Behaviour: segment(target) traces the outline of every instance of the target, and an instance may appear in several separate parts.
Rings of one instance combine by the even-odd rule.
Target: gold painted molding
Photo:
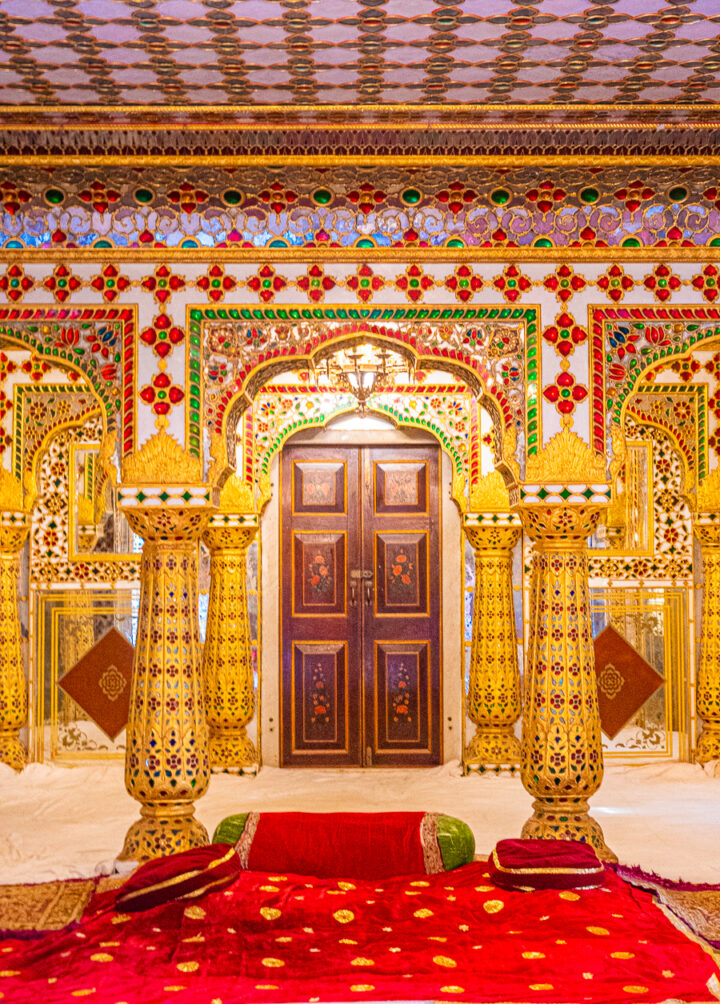
[[[142,262],[155,263],[174,262],[251,263],[266,262],[297,263],[332,262],[363,263],[386,262],[450,262],[454,263],[491,262],[597,262],[687,262],[720,263],[720,246],[633,248],[585,246],[581,247],[476,247],[339,247],[213,248],[203,247],[181,248],[126,248],[0,248],[0,264],[41,263],[51,265],[66,262]]]
[[[527,458],[525,481],[532,484],[557,483],[569,484],[574,483],[603,483],[607,480],[605,455],[593,451],[577,434],[565,427],[561,432],[552,437],[538,454]]]
[[[720,467],[717,467],[699,483],[693,499],[692,495],[686,496],[698,514],[707,513],[720,513]]]
[[[202,464],[199,458],[194,457],[186,451],[174,437],[162,429],[145,442],[140,450],[129,454],[122,462],[122,482],[133,484],[197,484],[202,482]]]

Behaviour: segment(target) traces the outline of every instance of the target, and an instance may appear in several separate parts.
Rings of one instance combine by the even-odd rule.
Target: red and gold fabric
[[[115,904],[117,909],[132,912],[146,910],[175,899],[196,898],[212,891],[223,889],[234,882],[241,870],[236,848],[224,844],[212,844],[148,861],[139,867],[116,893]]]
[[[36,943],[8,940],[0,945],[0,990],[3,1004],[63,1004],[86,997],[94,1004],[211,1004],[275,1004],[279,1002],[388,1001],[392,1000],[617,1004],[621,1002],[713,1001],[718,976],[713,958],[669,923],[645,892],[628,886],[606,869],[602,886],[591,890],[545,890],[529,893],[504,891],[490,881],[487,863],[476,862],[449,873],[384,879],[313,879],[280,872],[242,872],[232,886],[197,899],[171,902],[140,913],[89,910],[75,929],[49,934]]]
[[[604,879],[604,868],[591,845],[577,841],[545,839],[506,839],[498,842],[491,855],[489,863],[490,878],[499,887],[511,890],[520,890],[593,888],[602,884]]]

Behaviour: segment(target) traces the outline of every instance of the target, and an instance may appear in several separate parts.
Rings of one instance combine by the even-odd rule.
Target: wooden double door
[[[341,446],[287,446],[283,452],[281,553],[282,613],[282,714],[281,763],[290,766],[428,766],[440,763],[440,560],[439,449],[432,446],[371,447]]]

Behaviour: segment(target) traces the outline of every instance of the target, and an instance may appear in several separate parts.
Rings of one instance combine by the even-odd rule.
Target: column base
[[[237,773],[250,773],[257,774],[259,767],[259,757],[256,749],[243,728],[236,731],[225,731],[215,734],[211,734],[209,741],[209,757],[211,772],[216,773],[226,772]]]
[[[466,771],[480,772],[508,770],[513,772],[519,768],[520,760],[520,742],[512,730],[500,731],[480,731],[479,728],[465,749],[463,759],[463,766]]]
[[[698,737],[697,744],[694,754],[694,758],[695,762],[703,765],[712,760],[720,759],[720,729],[709,729],[706,724],[703,730]]]
[[[20,741],[16,734],[6,733],[0,735],[0,763],[4,763],[17,772],[21,772],[27,764],[27,753],[23,745]]]
[[[194,806],[183,803],[176,805],[142,805],[140,812],[141,818],[132,824],[126,835],[124,845],[117,859],[142,862],[173,853],[209,844],[209,838],[206,828],[194,816]]]
[[[533,805],[533,816],[524,824],[521,835],[524,838],[549,839],[562,839],[586,842],[592,846],[601,860],[609,862],[617,862],[617,856],[606,846],[601,825],[589,815],[587,800],[561,800],[552,801],[534,800]]]

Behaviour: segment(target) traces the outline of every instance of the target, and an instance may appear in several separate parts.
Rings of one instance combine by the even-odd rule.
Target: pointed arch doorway
[[[281,586],[280,759],[283,766],[433,766],[442,760],[441,713],[441,462],[439,445],[433,437],[396,430],[383,421],[354,432],[349,418],[313,434],[294,437],[283,448],[281,462],[280,582]]]

